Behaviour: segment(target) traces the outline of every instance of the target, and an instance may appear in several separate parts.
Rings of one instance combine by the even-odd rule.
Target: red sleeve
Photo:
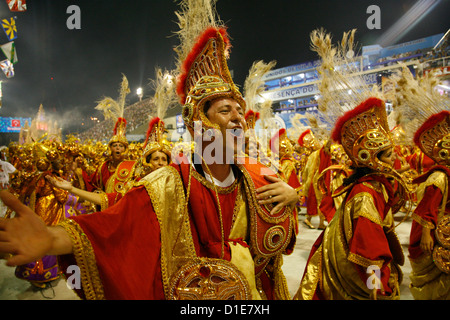
[[[380,276],[385,292],[389,295],[392,291],[388,284],[391,271],[389,266],[393,258],[387,237],[383,228],[380,224],[360,215],[352,220],[352,230],[353,234],[348,244],[349,249],[349,253],[354,259],[354,265],[361,279],[366,282],[370,274],[366,272],[369,265],[378,265],[380,269]],[[381,220],[385,218],[384,213],[386,205],[383,195],[370,188],[366,187],[362,184],[358,184],[353,188],[352,193],[356,194],[360,192],[366,192],[371,194],[375,208]],[[374,217],[377,213],[372,214]]]
[[[91,176],[89,176],[83,169],[82,173],[83,181],[84,179],[85,189],[90,192],[91,192],[95,191],[95,187],[92,185],[91,180]]]
[[[386,293],[391,293],[392,291],[388,284],[390,273],[389,262],[391,262],[393,258],[390,249],[385,233],[382,227],[366,218],[360,217],[354,221],[353,228],[353,236],[349,243],[349,252],[372,261],[381,261],[382,265],[380,269],[381,273],[381,280]],[[354,264],[362,280],[366,282],[370,274],[367,273],[367,268],[360,266],[362,265]]]
[[[424,225],[429,227],[436,226],[438,210],[442,200],[442,194],[440,189],[433,185],[426,187],[422,200],[416,208],[413,214],[413,220],[410,233],[410,240],[408,248],[410,258],[415,259],[419,257],[423,254],[420,244]],[[434,231],[431,234],[434,239]]]
[[[91,243],[95,256],[96,262],[106,299],[144,299],[157,300],[164,299],[160,260],[160,230],[158,221],[145,187],[138,187],[131,190],[115,205],[102,212],[78,216],[73,218],[82,229]]]
[[[291,174],[287,183],[288,183],[288,185],[295,189],[299,188],[301,185],[299,181],[298,177],[295,170],[292,170]]]
[[[414,214],[415,216],[420,217],[420,220],[425,221],[431,223],[436,227],[439,208],[441,204],[442,200],[442,194],[439,188],[433,185],[426,188],[422,199],[415,209]]]

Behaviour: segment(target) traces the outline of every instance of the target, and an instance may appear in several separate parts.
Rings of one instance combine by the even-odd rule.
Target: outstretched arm
[[[12,210],[16,213],[14,218],[10,219],[0,219],[0,256],[4,254],[9,254],[7,261],[7,266],[17,266],[32,262],[46,255],[59,255],[72,253],[72,243],[70,237],[62,227],[47,227],[41,218],[37,215],[28,207],[23,204],[13,195],[6,191],[0,191],[0,199]]]
[[[74,187],[71,182],[65,180],[59,177],[53,177],[47,174],[46,178],[52,185],[56,187],[61,189],[66,190],[71,193],[74,194],[84,200],[94,203],[92,204],[101,205],[102,201],[100,194],[93,192],[91,192]]]

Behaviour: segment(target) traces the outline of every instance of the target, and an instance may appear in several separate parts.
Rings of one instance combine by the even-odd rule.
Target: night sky
[[[47,115],[55,119],[66,131],[76,127],[88,116],[104,117],[93,107],[106,95],[117,99],[122,73],[128,77],[131,91],[127,98],[127,105],[137,101],[136,88],[144,88],[144,96],[150,96],[149,79],[154,78],[154,68],[173,69],[175,65],[175,55],[173,49],[179,41],[172,33],[177,30],[175,13],[177,2],[170,0],[27,0],[28,11],[21,13],[11,13],[4,0],[0,0],[0,19],[17,16],[18,37],[15,42],[19,62],[15,65],[15,77],[8,79],[1,73],[3,96],[0,117],[34,117],[41,102]],[[378,1],[372,0],[339,1],[335,0],[294,1],[234,0],[218,0],[217,7],[220,17],[226,23],[233,45],[229,66],[234,73],[236,83],[242,86],[253,62],[259,60],[269,61],[276,60],[278,68],[318,59],[309,48],[309,33],[316,28],[323,27],[339,39],[344,31],[357,28],[357,40],[360,45],[375,44],[378,38],[417,2],[413,0]],[[445,32],[449,29],[450,0],[441,0],[432,11],[395,43],[400,43]],[[369,16],[365,11],[370,4],[378,5],[381,10],[381,30],[369,30],[365,24]],[[78,5],[81,11],[81,30],[69,30],[65,23],[71,15],[65,12],[70,5]],[[2,44],[9,41],[1,30],[0,40]]]

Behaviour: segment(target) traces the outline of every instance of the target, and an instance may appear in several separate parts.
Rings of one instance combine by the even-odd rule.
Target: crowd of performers
[[[172,151],[179,144],[166,141],[164,122],[155,117],[150,124],[145,143],[129,143],[125,136],[126,121],[120,118],[108,145],[90,142],[82,143],[71,135],[64,143],[48,140],[21,145],[13,143],[3,151],[7,159],[17,170],[10,177],[9,190],[28,206],[49,226],[55,226],[64,219],[104,210],[118,202],[133,185],[148,174],[171,163]],[[317,228],[310,222],[313,216],[319,217],[318,229],[324,230],[331,221],[344,200],[349,204],[351,198],[357,199],[361,193],[368,192],[374,209],[388,211],[380,199],[382,185],[386,186],[390,197],[396,196],[395,184],[385,179],[376,178],[378,185],[373,186],[374,178],[367,174],[357,178],[360,190],[355,190],[347,196],[341,191],[344,180],[352,177],[356,171],[342,145],[331,140],[319,141],[311,129],[306,129],[295,141],[287,137],[286,130],[280,129],[269,142],[273,144],[277,143],[277,149],[270,144],[265,159],[278,166],[278,175],[298,193],[297,212],[306,211],[306,217],[302,222],[309,228]],[[417,298],[448,298],[448,262],[446,255],[439,261],[440,265],[436,267],[428,261],[426,273],[422,274],[418,261],[433,257],[448,244],[448,224],[441,208],[446,197],[448,176],[448,168],[438,164],[421,150],[420,145],[408,145],[404,138],[405,132],[399,125],[389,132],[394,145],[386,162],[403,175],[413,193],[410,199],[412,205],[416,207],[409,246],[409,257],[413,266],[411,289]],[[363,246],[356,243],[347,248],[356,260],[347,262],[359,266],[358,272],[362,279],[367,278],[365,267],[375,264],[381,267],[383,295],[398,296],[399,269],[395,272],[396,278],[393,283],[388,276],[393,273],[393,254],[388,244],[381,245],[373,238]],[[16,276],[42,289],[61,275],[55,255],[47,255],[31,263],[16,267]],[[374,219],[383,219],[382,214],[378,217],[360,219],[358,228],[363,230],[353,229],[354,237],[368,238],[367,231],[374,228],[362,228],[363,223],[371,225]],[[259,114],[249,110],[245,116],[248,125],[255,124]],[[324,294],[318,287],[314,292],[307,286],[306,292],[318,298],[324,298]],[[362,217],[366,203],[359,203],[353,213]],[[427,287],[426,277],[443,286],[436,292],[436,286]],[[450,121],[450,113],[444,112],[439,115],[441,121]],[[305,288],[298,292],[295,298],[305,298]],[[297,222],[302,220],[295,217],[295,234],[299,235]],[[4,217],[12,218],[15,214],[9,209]],[[271,152],[278,154],[277,159],[270,159]],[[332,297],[347,298],[339,292]],[[371,230],[370,236],[376,236],[377,230]],[[310,258],[315,257],[315,246]],[[407,211],[401,205],[397,210]],[[325,278],[316,281],[332,281]]]
[[[125,136],[126,120],[122,118],[118,119],[114,134],[107,145],[97,142],[82,143],[73,136],[68,136],[65,142],[50,139],[24,144],[11,143],[9,147],[3,149],[3,155],[8,161],[8,165],[16,169],[9,177],[6,188],[34,211],[49,226],[53,226],[67,218],[103,210],[115,204],[140,178],[161,167],[170,164],[172,145],[165,137],[164,122],[156,117],[150,122],[145,143],[129,143]],[[19,278],[30,281],[33,285],[42,288],[60,276],[55,256],[46,256],[34,262],[17,267],[15,274]],[[2,215],[6,218],[12,218],[15,213],[7,209]]]
[[[282,269],[283,255],[292,253],[297,239],[301,239],[298,212],[306,208],[305,226],[315,228],[310,217],[318,216],[321,233],[312,248],[294,299],[400,299],[399,286],[403,279],[401,268],[406,258],[395,232],[394,216],[402,209],[407,220],[411,206],[413,219],[408,250],[412,268],[410,289],[415,299],[450,299],[449,236],[450,117],[448,98],[434,96],[432,91],[421,93],[409,101],[410,95],[403,93],[401,101],[409,111],[420,110],[412,118],[420,122],[414,133],[414,144],[402,138],[409,133],[400,126],[389,128],[385,102],[370,91],[345,96],[348,111],[341,113],[327,139],[318,139],[313,127],[290,139],[282,128],[270,140],[265,155],[258,140],[251,137],[258,115],[246,102],[231,77],[226,62],[230,41],[223,27],[209,26],[185,48],[176,48],[181,63],[177,86],[184,122],[194,140],[178,150],[181,143],[170,144],[164,137],[164,124],[159,117],[151,120],[145,144],[129,144],[125,137],[126,121],[119,117],[109,145],[81,144],[72,137],[64,143],[46,141],[23,146],[11,145],[8,151],[8,159],[18,170],[11,179],[10,192],[0,191],[1,200],[10,208],[5,219],[0,219],[0,250],[10,266],[16,266],[16,276],[40,286],[58,277],[59,272],[69,275],[68,266],[78,265],[81,273],[81,287],[73,289],[83,299],[291,299]],[[320,110],[340,100],[327,99],[327,94],[340,92],[330,88],[333,80],[343,92],[337,68],[328,65],[327,52],[336,56],[324,34],[315,34],[313,45],[328,47],[327,51],[316,49],[322,60]],[[223,149],[223,158],[208,163],[202,156],[218,143]],[[230,129],[237,140],[248,138],[245,150],[233,139],[225,139]],[[236,162],[222,161],[230,148]],[[422,82],[414,91],[427,90]],[[429,97],[422,105],[418,97]],[[177,16],[188,19],[186,11]],[[349,57],[347,49],[342,56]]]

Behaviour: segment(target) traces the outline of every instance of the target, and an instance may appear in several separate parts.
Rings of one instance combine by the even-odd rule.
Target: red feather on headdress
[[[180,102],[183,106],[185,104],[186,96],[185,88],[188,75],[193,63],[199,54],[204,48],[206,44],[211,38],[215,38],[219,31],[227,47],[227,49],[231,47],[229,39],[225,28],[221,28],[209,27],[199,36],[195,44],[181,66],[181,73],[178,77],[177,82],[177,93],[180,98]]]
[[[298,142],[299,145],[303,147],[304,145],[303,140],[306,135],[311,133],[311,131],[312,130],[308,129],[303,132],[302,133],[299,137]]]
[[[271,138],[270,143],[270,149],[274,150],[273,149],[273,147],[277,139],[278,141],[282,135],[286,133],[286,130],[283,128],[282,128]]]
[[[159,122],[161,122],[162,126],[164,126],[164,122],[158,117],[154,117],[149,123],[149,126],[147,131],[146,136],[145,142],[143,148],[144,148],[147,146],[149,139],[150,136],[153,131],[154,127],[158,125]]]
[[[244,117],[245,117],[246,121],[249,117],[255,117],[255,121],[259,120],[260,118],[260,113],[258,112],[255,113],[253,110],[248,110]]]
[[[117,130],[120,124],[120,123],[124,123],[126,127],[127,122],[125,118],[119,117],[117,120],[113,131],[114,135],[117,135]]]
[[[448,116],[450,115],[449,111],[444,110],[440,112],[429,117],[416,132],[414,136],[414,142],[416,145],[420,145],[420,137],[422,133],[428,130],[433,127],[438,123],[442,121]]]
[[[370,109],[374,107],[381,107],[385,108],[383,101],[377,98],[371,97],[366,100],[353,109],[347,112],[342,116],[338,119],[331,135],[332,140],[338,143],[341,143],[341,133],[343,125],[349,120],[355,117],[359,114],[365,112]]]

